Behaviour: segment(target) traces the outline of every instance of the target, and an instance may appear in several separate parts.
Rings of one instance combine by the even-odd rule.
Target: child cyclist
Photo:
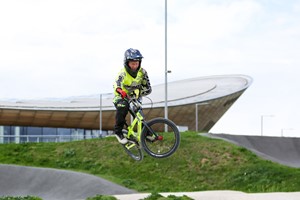
[[[125,119],[128,113],[129,107],[128,102],[126,98],[127,96],[131,96],[133,92],[137,89],[141,89],[140,96],[145,96],[151,93],[152,89],[150,83],[146,70],[141,67],[141,63],[143,57],[139,50],[131,48],[125,51],[124,60],[124,67],[118,75],[116,80],[114,84],[114,92],[115,96],[113,102],[116,108],[115,127],[115,133],[118,140],[121,144],[125,144],[129,141],[123,135],[122,130],[125,124]]]

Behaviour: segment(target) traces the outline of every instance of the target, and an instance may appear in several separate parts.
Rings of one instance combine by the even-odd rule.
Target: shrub
[[[101,195],[97,195],[93,197],[89,197],[85,200],[116,200],[118,199],[112,196]]]

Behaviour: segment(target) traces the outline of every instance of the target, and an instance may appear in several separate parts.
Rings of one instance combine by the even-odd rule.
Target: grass
[[[213,139],[200,136],[192,132],[182,133],[180,146],[175,154],[168,158],[162,159],[155,159],[145,154],[145,159],[141,162],[136,162],[129,157],[118,143],[115,138],[96,139],[65,143],[37,143],[15,144],[0,144],[0,163],[5,164],[13,164],[29,166],[46,167],[79,171],[99,176],[127,187],[142,192],[171,192],[192,191],[215,190],[235,190],[247,192],[284,192],[299,191],[300,185],[300,169],[280,165],[269,161],[263,160],[244,148],[239,147],[221,140]]]

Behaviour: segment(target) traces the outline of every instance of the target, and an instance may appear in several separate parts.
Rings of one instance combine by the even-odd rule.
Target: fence
[[[22,135],[18,136],[12,135],[0,135],[0,144],[7,143],[19,143],[38,142],[36,143],[43,142],[66,142],[82,140],[87,139],[98,138],[101,136],[89,135],[45,135]]]

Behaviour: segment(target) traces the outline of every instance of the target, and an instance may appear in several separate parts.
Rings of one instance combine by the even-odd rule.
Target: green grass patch
[[[282,192],[299,191],[300,185],[300,169],[292,168],[261,159],[254,154],[244,148],[239,147],[224,141],[200,136],[193,132],[181,133],[181,142],[180,146],[175,154],[168,158],[162,159],[155,159],[145,154],[143,162],[136,162],[127,155],[115,138],[96,139],[64,143],[38,143],[16,144],[0,144],[0,163],[42,167],[46,167],[79,171],[99,176],[127,187],[142,192],[171,192],[192,191],[215,190],[235,190],[247,192]]]
[[[179,196],[179,197],[174,195],[170,195],[166,197],[165,197],[158,193],[152,193],[152,194],[145,198],[143,199],[146,200],[193,200],[193,199],[185,195],[183,196]]]
[[[87,198],[86,200],[116,200],[118,199],[112,196],[102,195],[95,195],[97,196]]]

